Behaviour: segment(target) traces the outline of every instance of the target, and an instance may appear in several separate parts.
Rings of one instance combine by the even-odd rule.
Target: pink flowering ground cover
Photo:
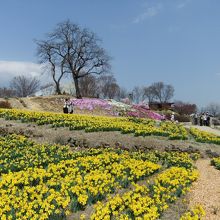
[[[165,120],[165,116],[163,116],[155,112],[149,110],[148,113],[149,118],[157,120]]]
[[[105,100],[93,98],[84,98],[80,99],[71,99],[70,101],[73,105],[77,107],[81,110],[85,109],[88,110],[93,111],[94,109],[101,108],[105,110],[111,110],[112,106]]]
[[[111,115],[115,115],[116,116],[122,113],[123,111],[122,115],[126,116],[142,118],[149,118],[157,120],[162,120],[165,118],[164,117],[157,113],[150,110],[148,105],[142,103],[140,104],[129,105],[122,102],[118,102],[114,100],[108,100],[93,98],[84,98],[80,99],[71,99],[70,102],[71,103],[76,107],[81,110],[87,110],[92,111],[97,109],[101,109],[107,112]]]
[[[161,120],[165,119],[164,116],[161,115],[157,113],[150,110],[148,105],[141,103],[142,104],[138,104],[132,105],[132,109],[134,110],[127,112],[127,115],[132,117],[149,118],[156,120]]]

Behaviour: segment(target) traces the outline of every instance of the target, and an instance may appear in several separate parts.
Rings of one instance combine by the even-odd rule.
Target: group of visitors
[[[197,113],[195,113],[191,115],[192,117],[192,123],[195,125],[206,126],[210,126],[211,114],[210,116],[209,112],[203,112],[199,114]]]
[[[68,114],[72,114],[74,109],[72,101],[71,103],[69,99],[65,99],[63,109],[63,113]]]

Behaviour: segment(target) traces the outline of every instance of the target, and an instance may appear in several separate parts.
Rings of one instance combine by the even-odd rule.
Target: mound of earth
[[[15,98],[11,98],[7,99],[11,106],[16,109],[23,109],[36,111],[63,112],[64,99],[70,99],[70,101],[74,106],[74,113],[89,114],[97,115],[114,116],[129,116],[141,118],[148,118],[160,120],[164,118],[159,114],[150,110],[147,104],[141,104],[135,105],[130,103],[126,103],[110,99],[109,100],[105,99],[90,98],[76,99],[66,95],[55,95],[53,96],[41,96],[35,97]],[[0,101],[5,101],[5,99],[0,99]]]

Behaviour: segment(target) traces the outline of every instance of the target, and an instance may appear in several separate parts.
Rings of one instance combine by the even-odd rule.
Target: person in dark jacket
[[[69,110],[68,112],[68,108],[69,102],[68,104],[68,99],[65,99],[65,100],[63,108],[63,113],[68,114]]]

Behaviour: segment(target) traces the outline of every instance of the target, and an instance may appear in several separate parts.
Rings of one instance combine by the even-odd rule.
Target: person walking
[[[194,115],[194,124],[197,125],[198,125],[198,116],[197,111]]]
[[[207,126],[207,116],[205,112],[203,114],[203,125],[206,126]]]
[[[206,112],[207,120],[207,126],[210,126],[210,117],[209,112]]]
[[[171,115],[171,121],[174,122],[175,122],[175,117],[173,112]]]
[[[68,114],[69,112],[68,108],[69,102],[68,104],[68,99],[65,99],[63,108],[63,112],[64,114]]]
[[[69,101],[68,108],[68,112],[69,114],[73,114],[74,107],[72,102],[71,104]]]
[[[200,121],[199,125],[202,126],[203,126],[203,113],[201,113],[199,119],[199,123]]]

